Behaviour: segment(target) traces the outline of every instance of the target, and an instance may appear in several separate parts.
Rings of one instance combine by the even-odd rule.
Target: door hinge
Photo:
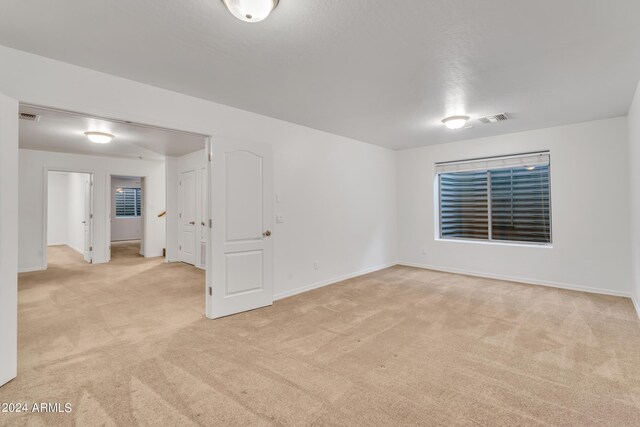
[[[209,295],[212,296],[212,287],[209,287]]]
[[[182,182],[180,180],[179,183],[180,187],[182,184]]]
[[[90,245],[89,251],[93,251],[93,247],[91,246]]]
[[[93,214],[90,214],[90,219],[93,219]]]
[[[179,247],[179,250],[181,250],[181,244]]]
[[[210,163],[212,160],[212,153],[210,153],[212,152],[208,153],[208,159]]]
[[[210,219],[208,220],[209,228],[212,228],[212,219]]]
[[[179,215],[180,219],[182,217],[180,212]]]

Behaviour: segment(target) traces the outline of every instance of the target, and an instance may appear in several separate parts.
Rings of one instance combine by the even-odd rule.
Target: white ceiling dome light
[[[233,15],[237,18],[245,22],[250,22],[252,23],[261,21],[268,17],[272,10],[275,9],[279,2],[279,0],[222,0]]]
[[[85,136],[92,142],[99,144],[105,144],[111,142],[111,141],[115,136],[111,134],[103,132],[91,131],[86,131],[88,132],[84,132]]]
[[[469,117],[467,116],[452,116],[446,118],[442,120],[442,122],[447,128],[452,129],[459,129],[464,127],[469,119]]]

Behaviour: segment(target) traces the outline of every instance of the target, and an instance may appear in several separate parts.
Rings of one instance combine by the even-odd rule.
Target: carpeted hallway
[[[109,265],[87,265],[63,248],[48,271],[20,274],[19,293],[19,377],[0,389],[0,402],[71,402],[74,410],[68,414],[0,414],[0,424],[7,425],[329,425],[640,425],[640,324],[629,299],[481,279],[398,266],[276,302],[272,307],[212,321],[204,318],[204,271],[182,264],[164,264],[162,260],[114,256]]]
[[[130,262],[138,262],[144,258],[140,253],[140,247],[141,243],[140,240],[129,240],[127,241],[123,241],[111,242],[111,255],[112,261],[123,261],[128,258]]]

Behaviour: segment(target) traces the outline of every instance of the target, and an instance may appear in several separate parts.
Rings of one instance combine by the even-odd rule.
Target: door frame
[[[48,205],[49,189],[48,185],[49,177],[49,172],[78,173],[90,175],[91,184],[91,199],[90,206],[91,214],[95,213],[95,205],[94,182],[95,172],[88,169],[70,169],[44,166],[43,171],[43,222],[42,226],[43,234],[42,263],[41,270],[48,270]],[[91,218],[90,225],[90,246],[93,246],[94,228],[94,218]],[[93,261],[93,249],[91,257]]]
[[[89,220],[88,229],[89,236],[88,241],[89,250],[87,251],[87,240],[85,234],[84,245],[84,251],[83,256],[85,260],[90,263],[93,263],[93,239],[94,211],[93,207],[94,189],[94,175],[89,173],[88,181],[85,185],[85,207],[84,211],[85,215],[85,221],[83,221],[84,227],[85,229],[87,226],[86,221]],[[88,193],[87,195],[86,187],[87,183],[89,186]],[[89,255],[89,261],[86,257],[88,251]],[[87,216],[87,205],[88,207],[88,219]],[[86,198],[88,197],[88,203]],[[83,230],[86,232],[88,230]]]
[[[212,171],[213,147],[212,137],[207,137],[205,147],[207,184],[206,199],[206,205],[207,231],[205,234],[206,261],[205,259],[205,316],[209,319],[213,319],[212,288],[213,273],[212,269],[213,265],[213,255],[212,251],[213,233],[213,221],[211,208],[211,204],[213,199],[212,194],[212,187],[211,183]]]

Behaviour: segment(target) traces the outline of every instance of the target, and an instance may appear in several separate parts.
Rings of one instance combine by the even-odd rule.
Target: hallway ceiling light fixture
[[[98,144],[105,144],[111,142],[111,141],[115,136],[111,134],[103,132],[91,131],[84,132],[84,134],[91,141]]]
[[[253,23],[261,21],[267,18],[272,11],[277,7],[279,0],[222,0],[232,14],[241,21]]]
[[[453,130],[463,128],[466,124],[470,117],[466,116],[451,116],[442,120],[442,122],[448,129],[452,129]]]

